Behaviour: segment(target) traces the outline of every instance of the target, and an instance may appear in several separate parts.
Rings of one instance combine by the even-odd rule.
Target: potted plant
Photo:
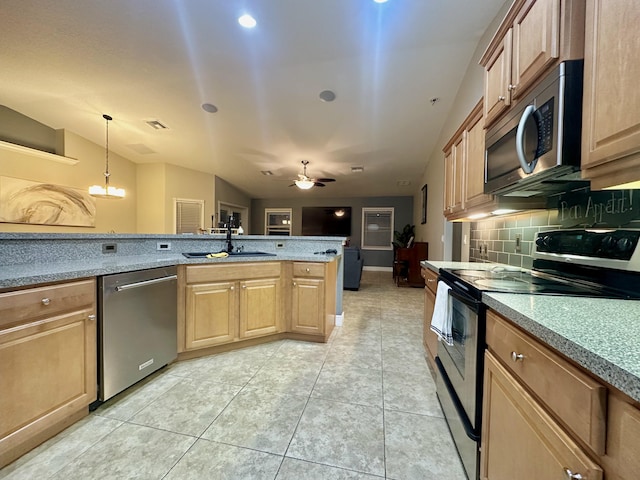
[[[394,233],[394,238],[393,245],[397,248],[406,248],[411,246],[415,237],[415,225],[406,224],[401,232],[396,230]]]

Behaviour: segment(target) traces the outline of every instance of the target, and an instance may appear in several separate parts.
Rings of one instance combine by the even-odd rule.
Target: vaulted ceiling
[[[255,198],[279,198],[303,195],[326,196],[366,196],[411,195],[419,189],[419,182],[479,38],[506,0],[389,0],[385,3],[358,0],[3,0],[0,15],[0,103],[51,127],[68,129],[98,144],[104,144],[104,113],[111,115],[110,149],[136,163],[167,162],[218,175]],[[301,160],[309,160],[309,176],[336,178],[336,182],[304,192],[289,186],[302,169]],[[254,29],[243,29],[236,19],[248,12],[258,21]],[[318,95],[326,89],[335,92],[335,101],[323,102]],[[168,128],[158,131],[146,123],[155,119]],[[214,114],[201,108],[206,102],[218,108]],[[364,167],[363,173],[351,173],[354,166]]]

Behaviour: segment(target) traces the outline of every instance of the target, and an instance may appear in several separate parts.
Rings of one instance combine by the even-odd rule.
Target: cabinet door
[[[276,333],[282,331],[281,324],[280,278],[268,279],[252,280],[240,282],[240,338],[244,338],[253,337]]]
[[[539,78],[542,72],[559,57],[560,0],[528,0],[516,16],[513,28],[513,46],[511,80],[511,90],[513,99],[517,98],[526,91],[526,88]]]
[[[485,133],[482,112],[482,108],[480,104],[475,115],[467,129],[466,162],[466,171],[465,208],[471,208],[485,204],[490,203],[494,197],[484,193]]]
[[[487,126],[496,119],[503,112],[508,108],[511,103],[509,87],[511,79],[512,35],[512,29],[509,29],[506,34],[502,42],[496,50],[491,56],[485,68],[485,76],[484,115]]]
[[[640,180],[640,91],[637,84],[640,77],[640,36],[636,33],[640,21],[640,3],[636,0],[619,0],[611,3],[600,0],[588,0],[586,4],[584,100],[582,158],[582,167],[587,169],[611,162],[594,171],[587,170],[586,177],[591,178],[594,189]]]
[[[69,416],[96,399],[96,329],[95,312],[92,307],[49,317],[0,331],[0,465],[4,465],[4,453]]]
[[[423,334],[423,343],[427,352],[429,361],[434,370],[436,369],[435,361],[435,357],[437,354],[437,350],[438,340],[436,334],[430,329],[435,303],[435,295],[429,287],[425,287],[424,292],[425,304]]]
[[[547,479],[562,478],[581,478],[585,480],[602,480],[602,469],[589,458],[581,449],[553,420],[545,411],[499,363],[491,354],[487,353],[485,357],[485,368],[481,465],[481,479],[486,480],[510,480],[516,478]],[[582,477],[570,477],[571,473]]]
[[[324,334],[325,305],[324,295],[325,289],[325,283],[323,279],[304,278],[294,277],[292,289],[292,307],[291,318],[292,320],[291,331],[299,333],[312,334]]]
[[[230,342],[235,340],[238,315],[236,286],[234,282],[222,282],[207,284],[191,285],[186,287],[185,332],[185,349],[195,349]]]
[[[452,212],[455,213],[462,211],[464,207],[463,196],[464,187],[465,165],[466,131],[454,144],[453,149],[453,166],[454,170],[453,175],[453,197]]]
[[[453,151],[451,150],[445,154],[444,177],[444,207],[443,214],[447,216],[452,213],[454,185],[454,160]]]

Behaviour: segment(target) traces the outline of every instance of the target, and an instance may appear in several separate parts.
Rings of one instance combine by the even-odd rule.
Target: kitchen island
[[[178,266],[177,350],[180,360],[282,338],[327,341],[342,307],[342,239],[333,237],[275,237],[253,236],[232,238],[235,251],[264,252],[269,255],[233,255],[223,258],[185,258],[183,252],[226,252],[225,236],[139,235],[0,234],[0,411],[4,412],[0,422],[0,468],[88,414],[88,405],[96,399],[96,350],[99,321],[97,277],[114,274],[170,266]],[[135,321],[136,312],[131,312],[131,321]]]

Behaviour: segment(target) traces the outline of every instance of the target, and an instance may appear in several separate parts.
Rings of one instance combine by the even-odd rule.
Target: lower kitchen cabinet
[[[335,291],[336,277],[336,262],[322,263],[300,262],[294,262],[292,276],[291,311],[290,332],[318,336],[326,341],[332,332],[335,322],[336,295]]]
[[[96,399],[97,390],[96,285],[92,279],[8,292],[0,294],[0,468],[88,414],[88,405]]]
[[[490,352],[485,355],[485,371],[481,463],[481,479],[486,480],[509,480],[515,478],[548,479],[558,478],[592,480],[602,480],[603,471],[560,426]]]
[[[437,287],[438,274],[426,268],[421,268],[421,274],[425,281],[424,298],[424,313],[423,336],[423,342],[429,363],[433,369],[434,373],[436,370],[435,358],[437,354],[438,338],[436,334],[430,329],[435,303]]]
[[[186,267],[183,276],[185,280],[184,291],[184,343],[179,346],[179,351],[192,350],[229,343],[249,338],[262,336],[282,332],[284,328],[281,293],[281,262],[254,263],[215,265],[195,265]]]

